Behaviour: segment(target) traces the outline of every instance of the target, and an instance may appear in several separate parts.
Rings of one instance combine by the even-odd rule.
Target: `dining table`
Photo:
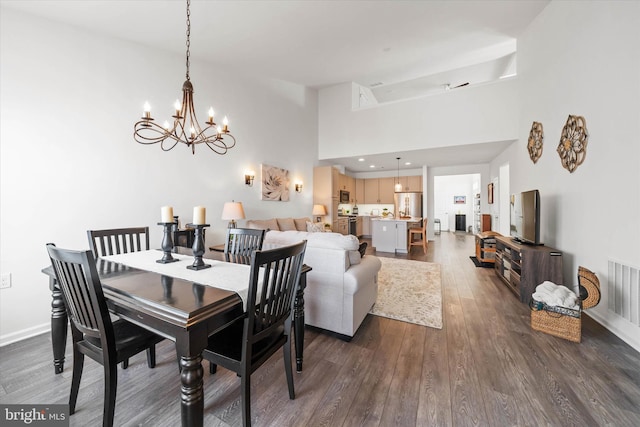
[[[227,263],[220,259],[220,254],[211,253],[205,256],[210,267],[199,271],[185,268],[194,260],[188,248],[176,248],[173,257],[178,260],[173,263],[163,264],[151,261],[162,258],[163,252],[158,250],[142,251],[96,259],[96,266],[108,307],[112,313],[175,342],[177,355],[179,359],[181,390],[180,394],[181,422],[183,426],[202,426],[204,406],[202,354],[208,343],[209,336],[245,314],[244,302],[249,284],[250,265]],[[48,266],[41,271],[49,277],[49,287],[52,295],[51,332],[55,374],[62,373],[64,368],[68,318],[64,301],[52,267]],[[295,298],[292,316],[293,320],[296,366],[298,372],[302,371],[304,333],[304,290],[306,286],[306,275],[312,268],[304,264]]]

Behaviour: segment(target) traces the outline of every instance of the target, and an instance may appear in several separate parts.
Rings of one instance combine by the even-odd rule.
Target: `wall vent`
[[[622,317],[635,325],[640,327],[640,269],[612,260],[608,260],[608,310]]]

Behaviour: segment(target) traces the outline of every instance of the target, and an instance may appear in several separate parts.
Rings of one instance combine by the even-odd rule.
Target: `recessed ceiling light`
[[[371,164],[373,165],[368,166],[371,168],[375,168],[375,165]]]
[[[358,160],[359,162],[363,162],[366,160],[363,158],[359,158]]]
[[[412,162],[405,162],[405,166],[406,164],[407,166],[412,164],[410,163]]]

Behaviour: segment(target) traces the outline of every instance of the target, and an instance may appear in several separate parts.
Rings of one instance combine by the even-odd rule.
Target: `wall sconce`
[[[245,171],[245,176],[244,174],[245,180],[245,185],[252,187],[255,176],[255,172],[253,171]]]
[[[294,187],[296,192],[301,193],[303,188],[303,183],[301,182],[296,182]]]

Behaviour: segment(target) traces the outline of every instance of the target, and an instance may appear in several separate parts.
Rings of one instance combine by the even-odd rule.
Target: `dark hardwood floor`
[[[640,426],[640,354],[588,317],[583,315],[583,342],[577,344],[531,330],[529,311],[495,276],[492,269],[476,268],[468,257],[474,253],[473,235],[443,233],[430,243],[426,257],[417,246],[407,258],[442,264],[444,328],[439,330],[369,315],[350,343],[308,329],[305,339],[304,372],[295,375],[296,400],[289,400],[281,355],[276,355],[252,376],[252,416],[256,426],[586,426]],[[157,368],[148,370],[144,354],[131,358],[129,370],[119,370],[115,424],[119,426],[176,426],[180,424],[178,372],[173,344],[165,340],[157,348]],[[5,403],[67,403],[71,373],[71,353],[68,346],[65,372],[54,376],[49,334],[0,348],[0,402]],[[239,379],[232,373],[219,367],[216,375],[205,374],[205,426],[241,425]],[[72,426],[92,426],[101,424],[103,389],[102,366],[86,359],[76,413],[70,419]]]

